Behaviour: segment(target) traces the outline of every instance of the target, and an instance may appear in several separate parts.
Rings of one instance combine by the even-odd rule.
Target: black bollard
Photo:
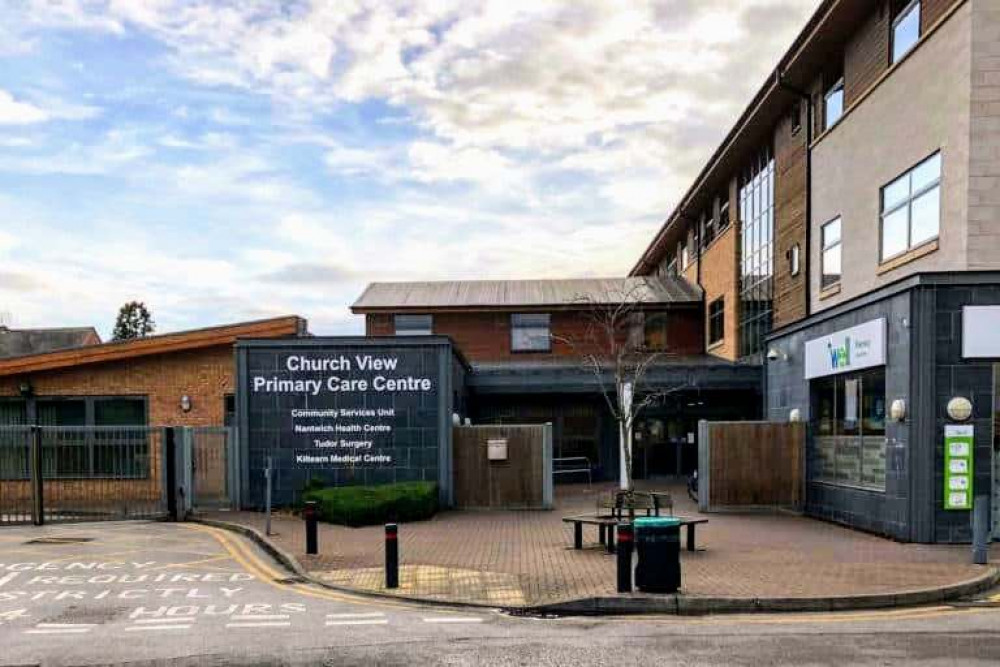
[[[309,556],[318,554],[318,527],[317,523],[318,519],[317,504],[315,501],[306,501],[303,514],[306,524],[306,552]]]
[[[618,534],[617,559],[617,588],[619,593],[632,593],[632,559],[634,538],[633,526],[628,523],[620,523],[617,528]]]
[[[397,524],[385,524],[385,565],[386,589],[396,589],[399,585],[399,560],[398,537],[398,528]]]

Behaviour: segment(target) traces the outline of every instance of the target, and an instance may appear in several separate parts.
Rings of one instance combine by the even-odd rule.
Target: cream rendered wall
[[[964,5],[904,61],[865,99],[815,145],[813,153],[811,236],[812,267],[810,285],[814,313],[914,273],[966,269],[967,260],[967,228],[969,169],[972,14],[970,2]],[[938,251],[882,275],[876,274],[879,266],[880,189],[940,148],[943,157],[941,226]],[[841,215],[843,272],[839,294],[819,300],[821,225]]]
[[[996,0],[974,0],[972,4],[972,84],[969,206],[968,261],[970,270],[1000,269],[1000,3]]]

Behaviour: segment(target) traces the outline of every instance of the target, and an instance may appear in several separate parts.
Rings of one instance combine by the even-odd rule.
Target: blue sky
[[[315,334],[353,333],[363,326],[347,309],[369,281],[618,275],[626,272],[818,2],[814,0],[583,0],[381,1],[7,0],[0,5],[0,320],[20,327],[94,324],[106,336],[121,302],[146,300],[163,331],[290,313],[308,317]]]

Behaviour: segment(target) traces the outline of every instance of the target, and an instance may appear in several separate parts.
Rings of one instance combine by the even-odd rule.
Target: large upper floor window
[[[513,352],[551,352],[551,318],[549,314],[511,314],[511,348]]]
[[[690,258],[688,250],[688,246],[685,244],[681,244],[679,247],[679,253],[681,271],[685,271],[689,267],[690,263]]]
[[[823,225],[821,232],[821,241],[822,245],[821,256],[821,289],[825,289],[840,282],[842,273],[842,243],[841,234],[842,221],[839,217]]]
[[[921,28],[921,5],[920,0],[903,1],[893,3],[901,6],[894,16],[892,27],[892,64],[896,63],[912,49],[920,38]]]
[[[883,262],[938,237],[940,224],[940,204],[941,154],[937,153],[924,161],[882,189],[881,198],[881,258]]]
[[[433,331],[433,316],[429,315],[395,315],[394,320],[394,327],[395,335],[400,336],[423,335],[432,335]]]
[[[771,331],[773,323],[774,271],[774,242],[775,161],[771,147],[767,146],[756,152],[748,162],[740,178],[739,196],[741,235],[740,303],[737,309],[739,328],[740,358],[746,358],[761,352],[764,346],[766,335]]]
[[[713,345],[720,342],[724,339],[725,331],[725,314],[724,297],[711,302],[708,315],[709,321],[709,345]]]
[[[844,112],[844,79],[840,78],[837,82],[832,85],[827,91],[824,96],[824,127],[828,129],[834,126],[841,118]]]
[[[730,201],[728,191],[720,197],[719,204],[718,230],[720,233],[727,228],[730,223]]]

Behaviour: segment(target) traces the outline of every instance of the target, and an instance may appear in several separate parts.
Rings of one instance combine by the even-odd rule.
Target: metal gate
[[[183,488],[190,490],[185,511],[229,510],[236,507],[238,476],[235,429],[227,427],[178,428],[181,447],[180,461],[183,468]]]
[[[166,443],[165,429],[142,427],[43,427],[0,427],[0,524],[33,523],[160,518],[167,514]]]

